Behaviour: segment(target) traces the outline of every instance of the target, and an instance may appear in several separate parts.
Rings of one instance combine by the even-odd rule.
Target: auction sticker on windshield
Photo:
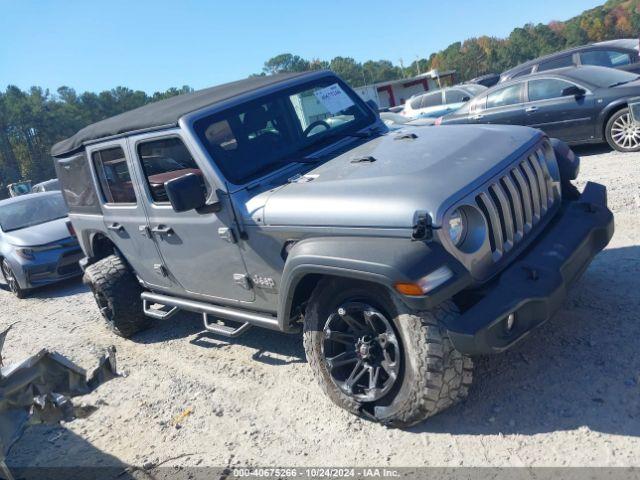
[[[318,101],[322,103],[331,114],[335,114],[353,105],[355,103],[350,98],[337,83],[335,83],[327,87],[315,91],[314,93]]]

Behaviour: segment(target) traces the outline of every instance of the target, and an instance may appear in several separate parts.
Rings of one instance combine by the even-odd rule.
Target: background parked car
[[[612,148],[621,151],[640,151],[640,126],[631,121],[627,105],[629,99],[640,96],[640,76],[631,73],[603,67],[584,66],[564,68],[536,74],[499,84],[480,95],[457,111],[438,120],[436,124],[475,123],[508,124],[523,125],[541,129],[549,136],[561,139],[571,144],[608,142]]]
[[[412,119],[400,114],[391,112],[381,112],[380,116],[383,122],[392,130],[397,130],[405,126],[434,126],[436,119],[434,118],[428,117]]]
[[[482,85],[472,84],[463,84],[430,92],[413,97],[406,102],[402,114],[410,118],[429,117],[436,118],[458,109],[472,98],[488,89]]]
[[[79,275],[81,271],[78,263],[83,255],[76,239],[72,232],[68,218],[68,211],[61,192],[46,192],[26,195],[0,201],[0,265],[4,279],[10,291],[22,299],[29,289],[55,282]]]
[[[515,78],[534,73],[565,67],[585,65],[600,66],[619,69],[636,73],[640,73],[639,52],[639,39],[619,39],[586,45],[561,51],[526,62],[502,73],[500,77],[501,83]]]
[[[478,84],[489,88],[497,84],[500,80],[500,74],[490,73],[491,74],[486,74],[469,80],[464,83]]]
[[[58,179],[51,179],[34,185],[31,191],[33,193],[43,192],[50,191],[59,191],[60,189],[59,183]]]
[[[24,181],[12,183],[7,186],[10,197],[15,197],[26,194],[31,193],[32,186],[30,180],[26,180]]]

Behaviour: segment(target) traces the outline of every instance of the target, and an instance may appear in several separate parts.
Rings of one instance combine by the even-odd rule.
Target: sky
[[[331,59],[336,56],[349,56],[359,61],[387,59],[398,65],[401,58],[406,66],[419,57],[424,58],[454,42],[481,35],[504,37],[514,28],[525,24],[565,20],[600,4],[605,0],[427,0],[408,2],[389,0],[296,0],[237,0],[233,1],[159,0],[82,0],[0,0],[0,89],[12,84],[24,89],[34,85],[54,90],[63,85],[82,91],[98,91],[123,86],[151,93],[174,86],[188,85],[197,89],[242,78],[261,71],[264,61],[278,54],[288,52],[307,58]]]

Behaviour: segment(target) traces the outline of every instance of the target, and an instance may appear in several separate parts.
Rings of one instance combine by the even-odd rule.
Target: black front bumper
[[[456,349],[468,355],[476,355],[500,352],[512,346],[528,334],[531,330],[547,321],[562,305],[567,296],[568,289],[586,269],[596,254],[606,246],[613,235],[614,227],[613,215],[607,207],[606,187],[589,182],[578,200],[566,204],[532,247],[490,284],[481,299],[455,320],[445,325]],[[515,321],[511,330],[506,328],[506,320],[510,313],[515,314]]]

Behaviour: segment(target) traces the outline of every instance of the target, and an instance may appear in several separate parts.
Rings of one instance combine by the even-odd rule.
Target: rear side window
[[[54,158],[54,163],[61,190],[70,212],[75,213],[86,213],[91,214],[100,213],[101,211],[91,172],[90,164],[84,152],[70,157],[62,158]]]
[[[154,202],[167,202],[168,198],[164,186],[164,182],[192,173],[202,177],[202,173],[184,144],[178,137],[167,138],[140,143],[137,148],[138,156]],[[217,137],[224,140],[225,144],[232,148],[224,128],[220,128],[216,133]]]
[[[522,102],[521,97],[522,83],[519,83],[497,90],[491,93],[487,96],[486,109],[517,104]]]
[[[565,67],[573,66],[573,59],[572,55],[566,55],[540,63],[537,71],[543,71]]]
[[[584,65],[591,65],[609,67],[617,67],[627,65],[633,62],[629,53],[615,50],[594,50],[592,51],[584,52],[580,54],[581,62]]]
[[[92,159],[103,195],[107,203],[136,203],[136,199],[134,189],[129,170],[124,153],[121,147],[116,147],[98,151],[92,153]]]

